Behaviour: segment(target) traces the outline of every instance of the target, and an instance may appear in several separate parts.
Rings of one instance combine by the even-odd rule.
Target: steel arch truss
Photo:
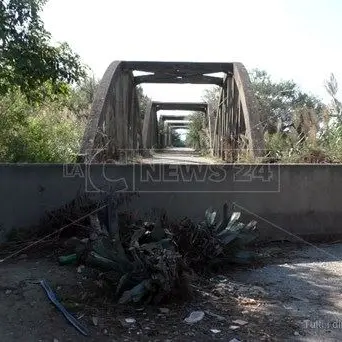
[[[139,108],[139,100],[136,86],[143,83],[213,84],[222,87],[220,102],[218,108],[210,113],[208,122],[209,126],[212,153],[227,161],[233,162],[237,160],[239,150],[244,149],[253,157],[261,155],[264,149],[264,143],[258,107],[256,101],[247,72],[241,63],[206,63],[184,62],[149,62],[115,61],[109,66],[100,83],[92,106],[90,118],[85,131],[80,153],[80,159],[88,163],[98,163],[110,160],[119,160],[131,153],[141,153],[145,149],[149,149],[160,142],[156,112],[161,109],[168,110],[180,110],[207,111],[206,104],[197,103],[195,108],[189,103],[172,103],[150,102],[143,121]],[[133,71],[145,72],[145,75],[135,75]],[[219,77],[216,73],[222,73],[224,77]]]

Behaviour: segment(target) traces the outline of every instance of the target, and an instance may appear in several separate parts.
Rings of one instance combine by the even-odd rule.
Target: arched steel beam
[[[240,151],[246,151],[251,158],[263,156],[264,152],[264,140],[259,109],[255,95],[247,72],[244,66],[240,63],[233,63],[233,73],[225,77],[224,84],[222,88],[218,108],[215,112],[215,125],[212,134],[213,154],[229,162],[234,162],[238,159]]]
[[[91,163],[122,159],[126,154],[142,148],[141,123],[139,108],[138,97],[135,86],[133,74],[131,70],[125,68],[125,63],[121,61],[114,61],[107,69],[98,87],[92,106],[90,116],[81,145],[80,156],[79,160]]]
[[[154,106],[152,101],[149,101],[145,114],[144,118],[142,134],[143,140],[143,145],[145,149],[151,149],[159,146],[159,133],[157,115],[156,107]]]

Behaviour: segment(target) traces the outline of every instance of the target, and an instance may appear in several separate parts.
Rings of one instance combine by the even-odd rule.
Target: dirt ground
[[[259,250],[264,262],[252,268],[231,268],[219,274],[203,277],[193,283],[194,296],[192,300],[181,302],[177,301],[157,307],[149,306],[145,307],[121,306],[111,300],[101,282],[94,281],[89,270],[68,266],[58,266],[55,253],[38,257],[24,255],[0,264],[0,342],[25,341],[25,342],[104,341],[200,341],[342,341],[342,315],[341,311],[342,299],[342,243],[333,245],[322,245],[318,248],[289,245],[268,247]],[[55,291],[63,304],[83,323],[88,327],[91,336],[83,337],[49,301],[43,289],[37,281],[45,279]],[[183,321],[191,312],[200,310],[204,312],[204,318],[197,323],[189,324]]]

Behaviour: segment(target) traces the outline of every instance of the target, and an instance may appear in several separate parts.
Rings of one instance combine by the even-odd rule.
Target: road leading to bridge
[[[196,165],[205,164],[217,164],[220,162],[213,158],[201,156],[199,153],[190,148],[166,148],[166,149],[155,151],[157,152],[152,152],[152,156],[148,158],[143,158],[140,163],[147,164],[192,164]]]

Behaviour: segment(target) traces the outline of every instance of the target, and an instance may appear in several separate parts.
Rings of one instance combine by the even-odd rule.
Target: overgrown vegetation
[[[89,79],[86,79],[76,87],[72,89],[68,95],[64,95],[54,99],[48,99],[42,102],[31,103],[28,99],[19,89],[14,89],[8,92],[0,98],[0,109],[2,121],[0,128],[0,162],[29,162],[33,163],[44,162],[70,162],[74,161],[80,147],[80,143],[89,111],[95,87],[88,89],[87,87],[91,84]]]
[[[78,259],[81,263],[108,273],[107,281],[111,282],[120,303],[134,302],[157,303],[163,300],[177,295],[186,296],[190,293],[188,282],[192,269],[199,271],[207,270],[214,264],[224,265],[233,262],[251,262],[251,255],[242,249],[256,239],[256,222],[252,221],[248,225],[238,221],[241,213],[233,213],[229,220],[228,207],[225,203],[220,223],[216,223],[216,212],[211,209],[206,211],[204,221],[197,224],[187,220],[172,224],[167,219],[165,215],[156,222],[144,222],[129,215],[118,217],[115,207],[112,211],[109,206],[105,213],[105,217],[113,217],[105,222],[94,215],[90,217],[90,226],[93,230],[92,237],[83,247],[78,247]]]
[[[175,147],[186,147],[185,141],[182,138],[180,133],[176,130],[172,130],[171,134],[171,138],[172,146]]]
[[[331,104],[325,105],[320,102],[312,100],[299,106],[295,106],[292,110],[287,126],[281,125],[275,132],[268,132],[265,134],[268,156],[282,162],[301,163],[340,163],[342,159],[341,136],[342,130],[341,109],[341,105],[339,101],[336,97],[338,89],[338,85],[333,73],[326,82],[326,88],[328,93],[331,97]]]
[[[136,194],[117,193],[110,190],[98,196],[80,193],[73,201],[62,207],[46,214],[39,224],[28,229],[12,230],[11,236],[7,236],[11,247],[18,243],[21,247],[25,244],[35,245],[35,249],[48,248],[57,251],[64,261],[72,256],[64,256],[60,253],[72,252],[75,260],[78,264],[85,265],[98,272],[97,276],[109,286],[111,294],[115,296],[120,303],[138,302],[151,303],[158,303],[163,300],[177,297],[181,299],[189,296],[191,292],[189,282],[194,271],[198,273],[212,271],[214,266],[224,267],[233,263],[250,263],[254,255],[244,249],[257,238],[256,221],[247,224],[240,222],[240,212],[228,213],[228,205],[224,204],[222,213],[218,214],[211,207],[205,212],[203,221],[198,223],[185,219],[178,222],[168,220],[166,213],[154,215],[157,219],[146,221],[139,219],[136,213],[119,209],[124,204],[128,204]],[[40,242],[37,246],[34,241]]]
[[[266,146],[265,161],[292,163],[340,163],[342,159],[341,137],[342,127],[342,106],[337,97],[338,89],[338,83],[333,73],[326,82],[326,89],[331,98],[331,103],[326,105],[318,98],[302,91],[296,83],[290,80],[275,82],[266,71],[255,69],[250,72],[250,78],[259,104]],[[187,140],[188,145],[207,154],[209,147],[210,135],[208,118],[198,113],[194,113],[191,119],[190,128]],[[209,104],[211,129],[213,129],[216,113],[215,109],[218,105],[219,101],[220,88],[216,87],[208,90],[204,93],[203,100]]]
[[[66,43],[52,44],[50,33],[45,30],[44,25],[40,17],[40,13],[46,2],[45,0],[9,0],[0,2],[0,111],[2,124],[0,128],[0,162],[60,163],[69,162],[74,162],[80,148],[80,144],[98,83],[94,76],[90,76],[80,58]],[[141,112],[143,117],[148,99],[144,94],[141,87],[137,87],[141,104]]]
[[[98,82],[93,76],[87,75],[87,69],[82,63],[80,58],[66,43],[52,44],[50,33],[46,31],[39,12],[47,1],[43,0],[9,0],[0,2],[0,110],[2,122],[0,129],[0,162],[73,162],[79,150],[81,140],[93,100]],[[333,73],[326,82],[326,89],[331,98],[331,103],[326,105],[318,98],[302,91],[293,80],[274,81],[266,71],[256,69],[249,73],[260,106],[266,145],[266,161],[291,162],[330,162],[334,163],[342,161],[341,135],[342,125],[342,106],[338,96],[338,83]],[[211,132],[214,128],[215,119],[220,93],[219,86],[205,91],[203,98],[209,105],[210,112],[209,118],[200,113],[193,113],[185,144],[205,153],[209,152]],[[139,95],[141,115],[143,119],[149,99],[140,86],[137,90]],[[175,132],[172,137],[174,146],[185,146],[183,141]]]
[[[186,142],[187,146],[188,146],[204,153],[208,152],[210,146],[209,141],[209,135],[208,124],[206,119],[203,113],[198,112],[194,112],[189,118],[190,119],[189,130],[186,137]]]
[[[80,138],[84,130],[84,119],[82,113],[88,112],[94,91],[96,81],[86,76],[86,67],[82,64],[79,56],[71,50],[66,43],[53,45],[40,17],[40,12],[46,0],[9,0],[0,2],[0,110],[2,123],[0,127],[0,162],[71,162],[78,151]],[[85,88],[91,92],[85,96]],[[91,81],[94,88],[89,87]]]

